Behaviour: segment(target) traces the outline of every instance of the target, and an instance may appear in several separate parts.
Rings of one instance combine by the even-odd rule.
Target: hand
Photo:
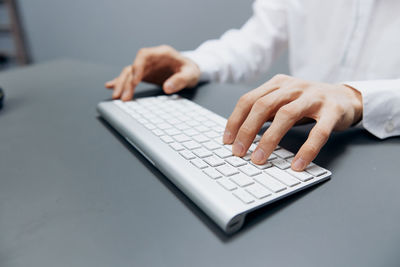
[[[328,139],[333,130],[344,130],[360,120],[362,116],[362,97],[358,91],[345,85],[310,82],[284,75],[277,75],[258,88],[247,93],[240,98],[234,110],[228,120],[223,139],[225,144],[233,144],[233,154],[237,156],[244,156],[259,130],[266,121],[272,120],[271,124],[262,137],[256,149],[252,154],[251,159],[255,164],[264,164],[269,156],[289,129],[302,119],[307,118],[313,119],[317,122],[310,132],[308,138],[296,155],[292,163],[292,169],[296,171],[302,171],[317,155]]]
[[[114,90],[112,96],[113,99],[121,98],[124,102],[132,99],[136,86],[142,81],[153,83],[162,86],[165,93],[170,94],[181,90],[186,87],[193,87],[198,83],[200,75],[200,71],[197,65],[189,59],[184,57],[177,51],[171,47],[164,45],[156,47],[140,49],[132,65],[124,68],[118,77],[106,83],[104,87]]]

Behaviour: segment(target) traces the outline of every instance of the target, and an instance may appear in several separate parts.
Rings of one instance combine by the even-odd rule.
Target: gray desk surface
[[[362,130],[356,129],[334,134],[316,161],[333,172],[332,180],[258,211],[249,217],[242,231],[232,236],[225,236],[202,212],[113,130],[97,117],[95,107],[98,102],[109,97],[110,93],[103,89],[103,82],[117,74],[118,68],[67,60],[62,60],[0,74],[0,84],[6,91],[5,107],[0,113],[0,266],[75,266],[174,266],[400,266],[400,178],[399,171],[400,139],[396,138],[380,141]],[[241,86],[208,84],[196,90],[187,91],[184,95],[226,117],[230,114],[238,97],[251,88]],[[295,152],[306,136],[308,126],[292,129],[281,143]],[[143,85],[138,89],[139,95],[161,93],[155,87]]]

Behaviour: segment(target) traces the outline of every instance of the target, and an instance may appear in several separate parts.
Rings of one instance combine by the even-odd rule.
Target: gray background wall
[[[229,28],[241,26],[252,14],[251,4],[254,0],[242,0],[238,1],[226,0],[143,0],[114,0],[110,1],[98,0],[19,0],[20,6],[34,61],[41,62],[59,58],[74,58],[119,66],[123,66],[131,63],[138,49],[142,47],[163,44],[169,44],[180,50],[193,49],[206,39],[216,38]],[[286,56],[283,56],[263,80],[275,73],[282,72],[287,73]]]

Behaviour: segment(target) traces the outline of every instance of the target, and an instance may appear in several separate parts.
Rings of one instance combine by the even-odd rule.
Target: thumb
[[[191,73],[188,71],[181,71],[174,74],[164,82],[163,87],[164,92],[168,94],[171,94],[179,91],[189,86],[192,79],[193,79]]]

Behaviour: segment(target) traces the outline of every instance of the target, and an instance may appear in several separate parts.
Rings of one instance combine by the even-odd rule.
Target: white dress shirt
[[[400,0],[337,0],[333,1],[313,0],[256,0],[253,6],[254,14],[240,30],[233,29],[226,32],[220,39],[207,41],[193,51],[184,52],[185,55],[197,63],[202,73],[202,80],[221,82],[235,82],[247,80],[266,72],[271,64],[282,51],[288,48],[291,74],[295,77],[315,81],[334,83],[344,83],[360,91],[363,99],[363,115],[362,126],[380,139],[400,134]]]

